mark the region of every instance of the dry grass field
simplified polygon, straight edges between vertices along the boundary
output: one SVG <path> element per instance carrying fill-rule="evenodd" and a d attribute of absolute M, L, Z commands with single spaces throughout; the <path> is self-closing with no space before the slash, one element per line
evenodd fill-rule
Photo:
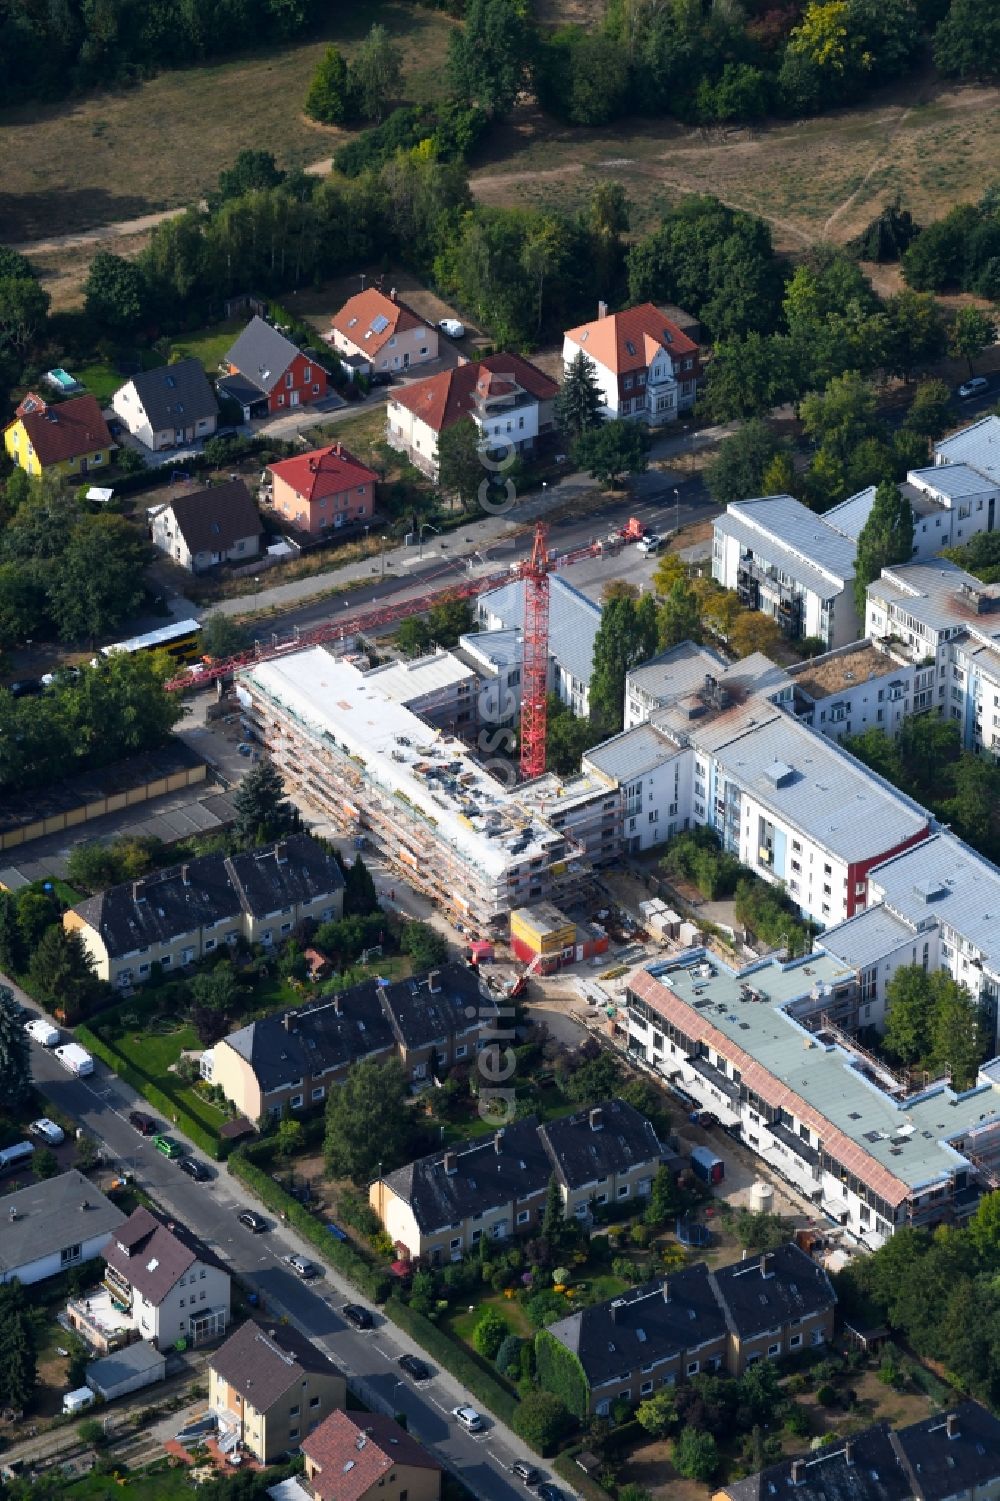
<path fill-rule="evenodd" d="M 46 105 L 28 105 L 0 113 L 0 141 L 4 170 L 0 186 L 0 219 L 5 243 L 28 243 L 195 202 L 217 182 L 219 172 L 245 147 L 271 149 L 282 166 L 303 166 L 329 155 L 347 133 L 309 121 L 301 111 L 308 84 L 327 43 L 335 38 L 348 56 L 373 22 L 380 21 L 391 30 L 405 54 L 404 93 L 408 100 L 421 101 L 441 92 L 441 61 L 452 22 L 442 14 L 396 0 L 379 0 L 363 6 L 337 10 L 321 39 L 266 54 L 165 73 L 134 88 Z"/>
<path fill-rule="evenodd" d="M 770 220 L 777 246 L 793 253 L 825 238 L 841 242 L 855 235 L 896 191 L 920 222 L 930 222 L 958 201 L 978 198 L 985 184 L 1000 173 L 996 144 L 1000 127 L 1000 89 L 970 87 L 945 89 L 927 84 L 922 94 L 894 89 L 869 106 L 800 122 L 780 122 L 760 127 L 690 129 L 671 121 L 622 121 L 604 129 L 562 130 L 534 112 L 523 111 L 494 144 L 490 163 L 473 173 L 473 186 L 481 201 L 574 210 L 583 206 L 595 181 L 604 176 L 623 182 L 633 204 L 633 231 L 645 231 L 683 193 L 708 192 Z"/>

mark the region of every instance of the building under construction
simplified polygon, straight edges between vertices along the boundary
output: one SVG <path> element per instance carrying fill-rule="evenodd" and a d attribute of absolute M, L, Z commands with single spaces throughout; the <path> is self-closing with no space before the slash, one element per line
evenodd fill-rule
<path fill-rule="evenodd" d="M 472 930 L 506 936 L 509 912 L 555 894 L 589 867 L 578 846 L 514 790 L 508 789 L 471 757 L 460 741 L 434 726 L 381 687 L 378 677 L 315 647 L 252 667 L 238 679 L 238 692 L 247 719 L 290 786 L 331 819 L 346 834 L 370 836 L 386 860 Z M 606 801 L 617 794 L 595 783 L 591 795 Z"/>

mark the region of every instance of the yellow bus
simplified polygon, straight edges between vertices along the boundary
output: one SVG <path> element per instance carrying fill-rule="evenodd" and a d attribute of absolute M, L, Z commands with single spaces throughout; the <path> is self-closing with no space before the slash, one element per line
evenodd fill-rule
<path fill-rule="evenodd" d="M 102 655 L 109 657 L 114 654 L 165 651 L 177 662 L 189 662 L 199 659 L 199 652 L 201 629 L 200 624 L 193 619 L 177 621 L 153 631 L 101 648 Z"/>

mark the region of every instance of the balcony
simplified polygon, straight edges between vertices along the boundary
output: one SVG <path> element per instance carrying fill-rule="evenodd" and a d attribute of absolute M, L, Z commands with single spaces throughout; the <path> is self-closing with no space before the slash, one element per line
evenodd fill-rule
<path fill-rule="evenodd" d="M 131 1308 L 133 1293 L 132 1286 L 123 1275 L 110 1265 L 106 1265 L 105 1269 L 104 1284 L 113 1299 L 127 1308 Z"/>

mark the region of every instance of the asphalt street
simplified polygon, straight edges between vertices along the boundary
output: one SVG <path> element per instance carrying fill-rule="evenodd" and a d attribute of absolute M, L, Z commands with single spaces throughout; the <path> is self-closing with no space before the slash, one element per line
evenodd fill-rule
<path fill-rule="evenodd" d="M 494 1501 L 525 1501 L 526 1489 L 509 1474 L 512 1462 L 530 1453 L 449 1376 L 427 1359 L 433 1377 L 417 1386 L 398 1369 L 397 1359 L 404 1352 L 424 1352 L 371 1305 L 376 1324 L 374 1331 L 359 1334 L 347 1326 L 338 1311 L 345 1302 L 365 1303 L 364 1299 L 326 1267 L 322 1279 L 305 1285 L 282 1264 L 282 1257 L 296 1250 L 316 1261 L 314 1250 L 268 1216 L 275 1228 L 256 1236 L 239 1224 L 235 1216 L 241 1207 L 260 1207 L 223 1166 L 202 1157 L 213 1176 L 210 1182 L 194 1183 L 127 1122 L 128 1111 L 144 1101 L 97 1060 L 94 1075 L 82 1080 L 68 1074 L 50 1052 L 32 1043 L 32 1065 L 37 1086 L 52 1103 L 101 1142 L 112 1160 L 133 1170 L 136 1182 L 170 1213 L 197 1233 L 263 1300 L 264 1318 L 285 1316 L 315 1342 L 345 1374 L 360 1382 L 391 1412 L 405 1412 L 409 1429 L 463 1479 L 475 1495 Z M 487 1422 L 481 1435 L 467 1435 L 450 1414 L 461 1401 L 477 1406 Z M 166 1129 L 180 1135 L 170 1122 Z"/>

